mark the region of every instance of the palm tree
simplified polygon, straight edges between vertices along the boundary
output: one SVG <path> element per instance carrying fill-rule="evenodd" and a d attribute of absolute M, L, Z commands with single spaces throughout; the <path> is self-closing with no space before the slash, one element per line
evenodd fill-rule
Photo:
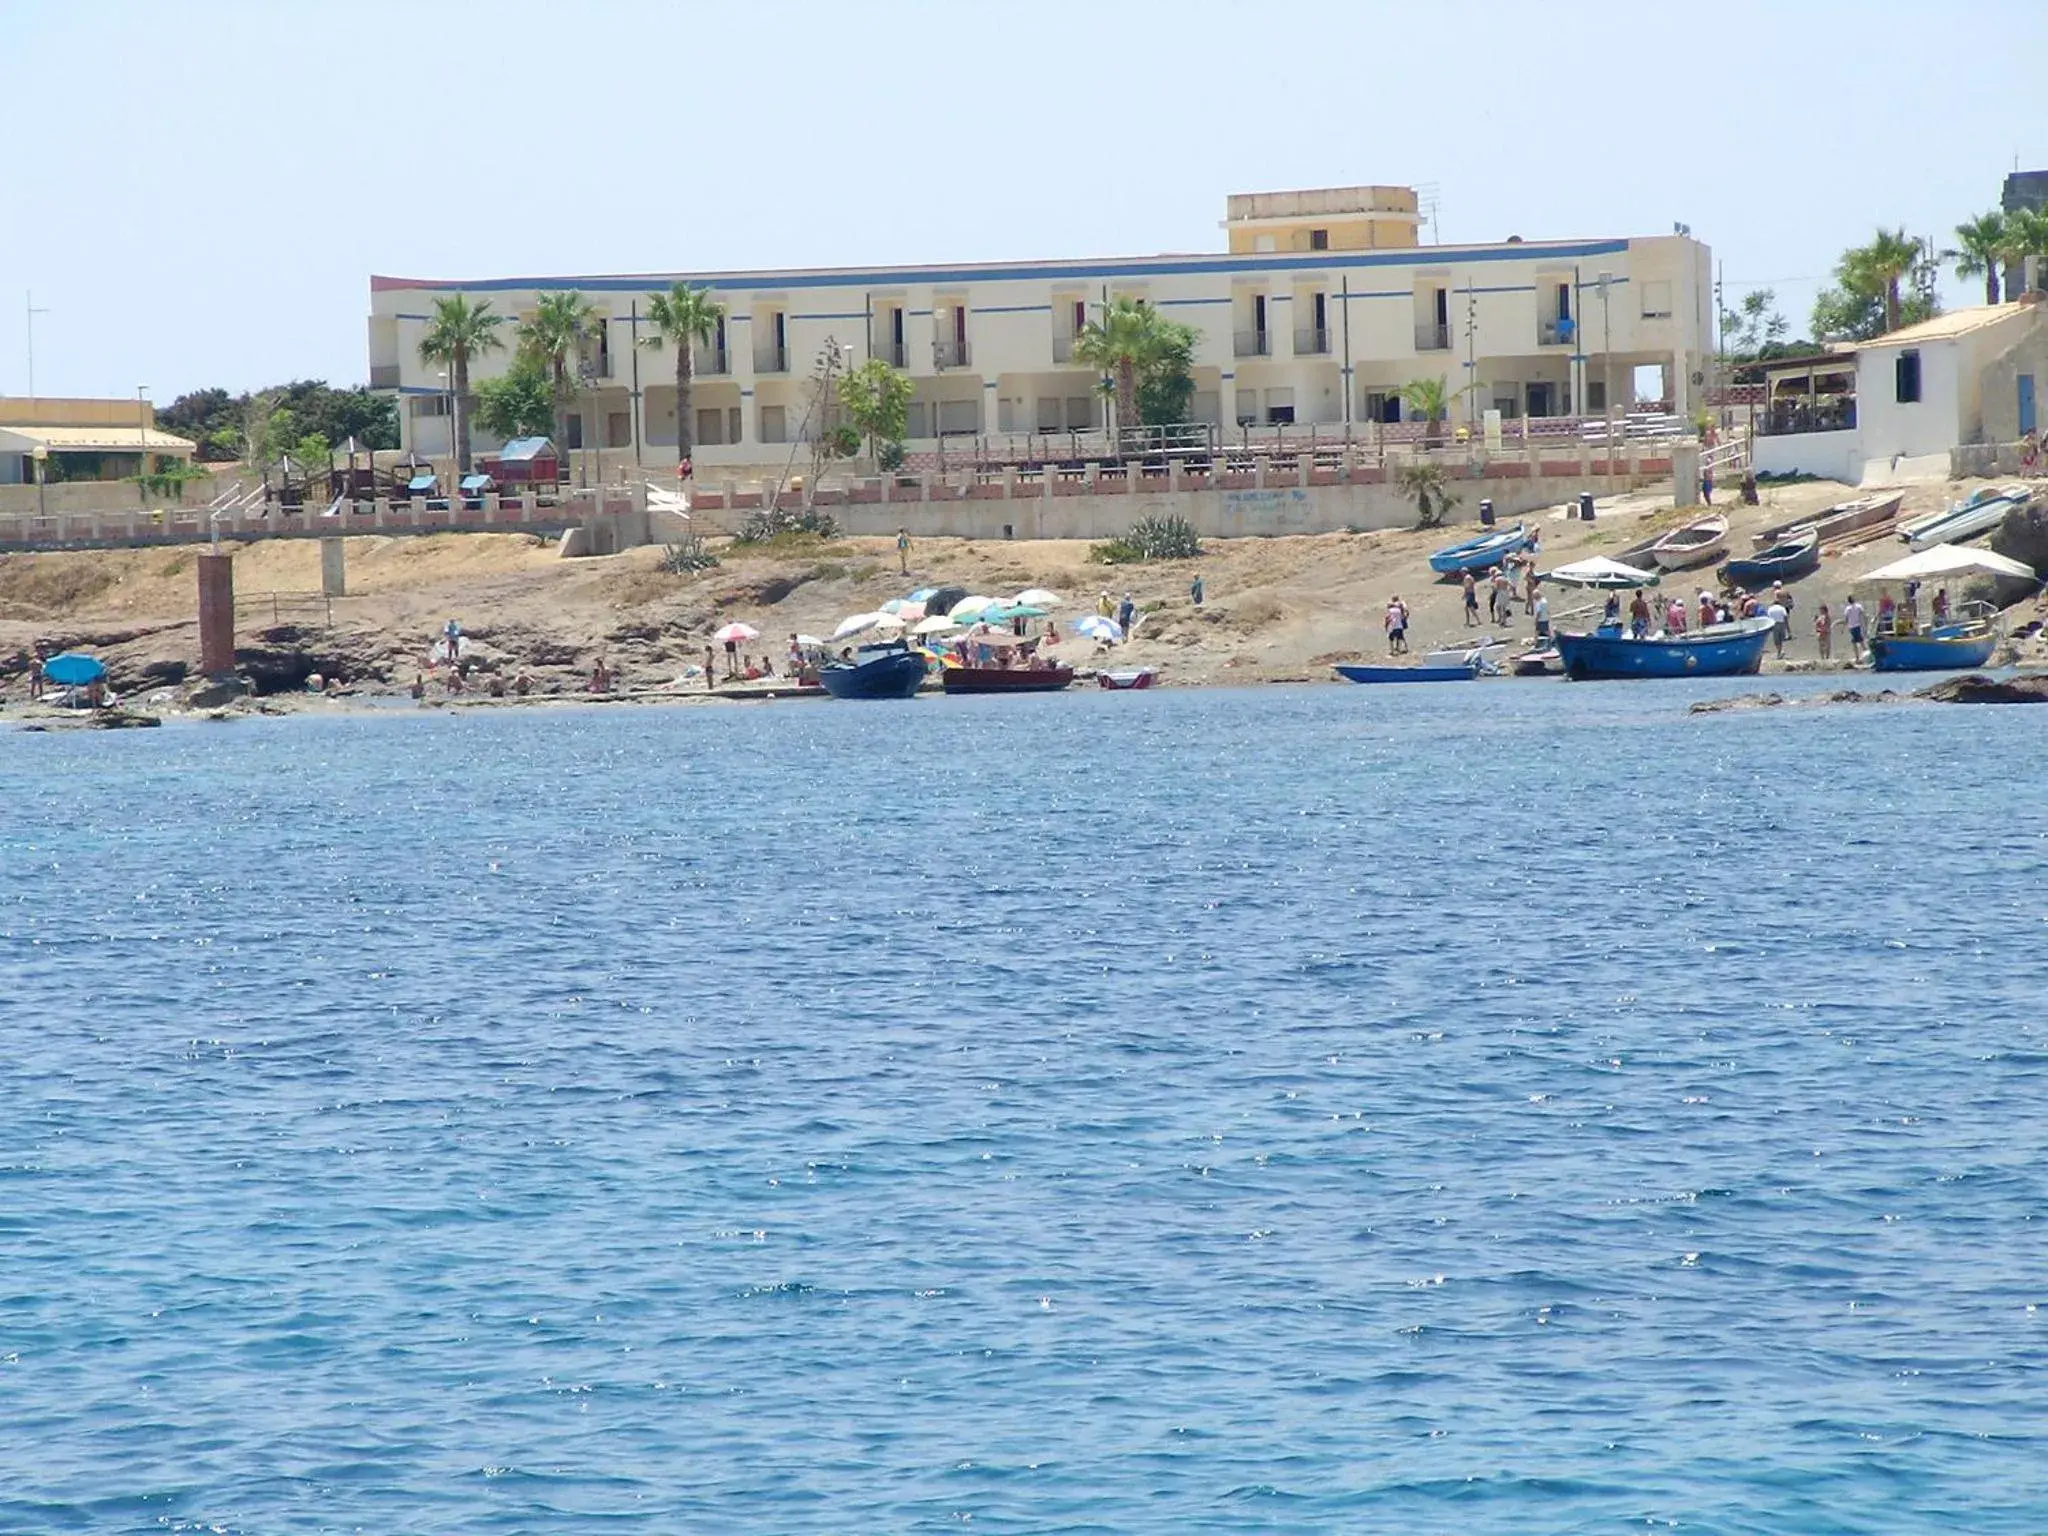
<path fill-rule="evenodd" d="M 1160 313 L 1141 300 L 1121 296 L 1101 310 L 1097 319 L 1086 324 L 1075 339 L 1073 354 L 1075 360 L 1114 376 L 1117 424 L 1119 436 L 1133 432 L 1141 423 L 1138 400 L 1138 374 L 1158 359 L 1172 338 Z"/>
<path fill-rule="evenodd" d="M 2029 258 L 2034 261 L 2034 269 L 2031 275 L 2031 288 L 2037 290 L 2043 287 L 2043 273 L 2048 270 L 2048 209 L 2019 209 L 2006 215 L 2007 243 L 2004 249 L 2004 259 L 2011 266 L 2019 267 L 2023 274 L 2022 281 L 2026 282 L 2025 268 Z"/>
<path fill-rule="evenodd" d="M 1422 416 L 1427 424 L 1425 444 L 1432 447 L 1441 444 L 1441 424 L 1447 417 L 1451 405 L 1465 390 L 1466 386 L 1451 389 L 1445 376 L 1412 380 L 1400 387 L 1399 394 L 1405 408 L 1414 414 Z"/>
<path fill-rule="evenodd" d="M 502 349 L 504 343 L 497 333 L 507 317 L 492 312 L 488 299 L 472 304 L 459 294 L 436 300 L 433 318 L 419 345 L 419 354 L 425 362 L 447 364 L 456 411 L 454 421 L 455 449 L 459 474 L 468 474 L 472 466 L 470 441 L 469 368 L 471 359 Z"/>
<path fill-rule="evenodd" d="M 1926 253 L 1923 242 L 1907 235 L 1904 229 L 1888 230 L 1880 228 L 1868 245 L 1846 253 L 1844 260 L 1844 279 L 1854 289 L 1858 276 L 1870 289 L 1882 291 L 1884 310 L 1884 331 L 1889 332 L 1899 327 L 1902 308 L 1901 281 L 1924 261 Z"/>
<path fill-rule="evenodd" d="M 1981 276 L 1985 279 L 1986 304 L 1999 304 L 2001 295 L 1999 267 L 2010 240 L 2007 220 L 2001 211 L 1995 209 L 1956 226 L 1955 233 L 1960 245 L 1951 255 L 1955 261 L 1957 276 L 1965 279 Z"/>
<path fill-rule="evenodd" d="M 549 373 L 555 408 L 556 444 L 567 446 L 567 407 L 571 394 L 569 360 L 599 317 L 599 311 L 582 295 L 574 290 L 543 295 L 533 316 L 519 326 L 519 347 L 530 359 L 543 365 Z"/>
<path fill-rule="evenodd" d="M 693 425 L 692 398 L 694 363 L 693 347 L 696 342 L 710 343 L 726 313 L 725 306 L 710 296 L 709 288 L 694 287 L 677 280 L 669 292 L 652 296 L 647 313 L 657 333 L 643 340 L 644 346 L 657 347 L 665 342 L 675 348 L 675 361 L 678 464 L 691 456 L 693 447 Z"/>

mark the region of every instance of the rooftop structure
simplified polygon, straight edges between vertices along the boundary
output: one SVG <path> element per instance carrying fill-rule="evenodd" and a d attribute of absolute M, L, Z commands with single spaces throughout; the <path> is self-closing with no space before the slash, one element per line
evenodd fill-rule
<path fill-rule="evenodd" d="M 144 399 L 0 398 L 0 484 L 34 484 L 38 462 L 47 481 L 120 479 L 158 469 L 164 459 L 191 460 L 197 448 L 190 440 L 156 429 L 154 408 Z"/>

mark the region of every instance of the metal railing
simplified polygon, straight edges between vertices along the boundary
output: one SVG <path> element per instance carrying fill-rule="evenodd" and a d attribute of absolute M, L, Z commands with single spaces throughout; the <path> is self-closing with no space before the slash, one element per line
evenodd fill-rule
<path fill-rule="evenodd" d="M 723 346 L 697 344 L 693 346 L 693 371 L 696 376 L 722 375 L 729 372 L 729 360 L 727 351 Z"/>
<path fill-rule="evenodd" d="M 1539 322 L 1538 345 L 1545 346 L 1571 345 L 1576 339 L 1577 323 L 1567 318 Z"/>
<path fill-rule="evenodd" d="M 1294 352 L 1296 356 L 1312 356 L 1328 354 L 1331 349 L 1330 333 L 1327 328 L 1321 327 L 1296 328 L 1294 335 Z"/>
<path fill-rule="evenodd" d="M 1068 363 L 1073 361 L 1077 337 L 1073 335 L 1065 335 L 1055 334 L 1052 338 L 1051 349 L 1052 360 L 1056 363 Z"/>
<path fill-rule="evenodd" d="M 958 337 L 942 336 L 935 341 L 933 352 L 935 366 L 940 369 L 968 366 L 971 354 L 967 340 Z"/>
<path fill-rule="evenodd" d="M 1758 435 L 1778 436 L 1853 430 L 1857 424 L 1855 399 L 1850 398 L 1813 405 L 1776 405 L 1760 415 L 1756 424 Z"/>
<path fill-rule="evenodd" d="M 874 355 L 887 363 L 892 367 L 900 369 L 906 367 L 906 347 L 903 342 L 888 340 L 877 344 L 874 349 Z"/>
<path fill-rule="evenodd" d="M 1270 355 L 1270 333 L 1262 329 L 1236 331 L 1234 338 L 1234 352 L 1237 357 L 1261 357 Z"/>
<path fill-rule="evenodd" d="M 1426 323 L 1418 322 L 1415 328 L 1415 350 L 1420 351 L 1435 351 L 1448 350 L 1450 346 L 1450 327 L 1446 324 Z"/>
<path fill-rule="evenodd" d="M 754 366 L 756 374 L 778 374 L 789 372 L 787 347 L 780 344 L 771 343 L 754 348 Z"/>
<path fill-rule="evenodd" d="M 369 388 L 374 389 L 398 389 L 401 384 L 401 365 L 392 365 L 373 365 L 370 370 Z"/>

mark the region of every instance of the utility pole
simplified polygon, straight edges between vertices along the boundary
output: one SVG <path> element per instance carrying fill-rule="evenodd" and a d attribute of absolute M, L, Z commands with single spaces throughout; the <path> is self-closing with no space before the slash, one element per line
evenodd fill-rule
<path fill-rule="evenodd" d="M 1602 303 L 1603 325 L 1603 408 L 1605 420 L 1605 454 L 1610 482 L 1615 474 L 1615 436 L 1610 304 L 1612 281 L 1612 273 L 1604 271 L 1598 274 L 1597 283 Z"/>
<path fill-rule="evenodd" d="M 1467 312 L 1465 329 L 1467 344 L 1467 373 L 1468 425 L 1476 427 L 1478 419 L 1476 413 L 1476 340 L 1477 322 L 1476 295 L 1472 277 L 1468 272 L 1467 291 Z"/>
<path fill-rule="evenodd" d="M 630 306 L 629 314 L 631 365 L 631 422 L 635 468 L 642 467 L 642 444 L 641 421 L 643 407 L 639 367 L 639 321 L 637 299 Z"/>

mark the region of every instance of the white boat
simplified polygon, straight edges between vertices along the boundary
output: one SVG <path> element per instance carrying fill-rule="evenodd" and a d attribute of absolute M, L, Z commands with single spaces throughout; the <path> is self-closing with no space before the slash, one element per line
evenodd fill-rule
<path fill-rule="evenodd" d="M 1465 666 L 1487 675 L 1495 673 L 1511 648 L 1510 643 L 1488 636 L 1479 637 L 1464 645 L 1435 649 L 1424 654 L 1423 663 L 1427 668 Z"/>
<path fill-rule="evenodd" d="M 2000 487 L 1983 487 L 1944 512 L 1930 517 L 1913 519 L 1899 530 L 1901 535 L 1914 550 L 1965 541 L 1997 528 L 2010 510 L 2027 506 L 2032 498 L 2032 490 L 2022 483 Z"/>
<path fill-rule="evenodd" d="M 1660 568 L 1667 571 L 1683 570 L 1713 563 L 1726 552 L 1730 521 L 1725 516 L 1711 515 L 1675 529 L 1660 538 L 1649 550 L 1649 555 Z"/>

